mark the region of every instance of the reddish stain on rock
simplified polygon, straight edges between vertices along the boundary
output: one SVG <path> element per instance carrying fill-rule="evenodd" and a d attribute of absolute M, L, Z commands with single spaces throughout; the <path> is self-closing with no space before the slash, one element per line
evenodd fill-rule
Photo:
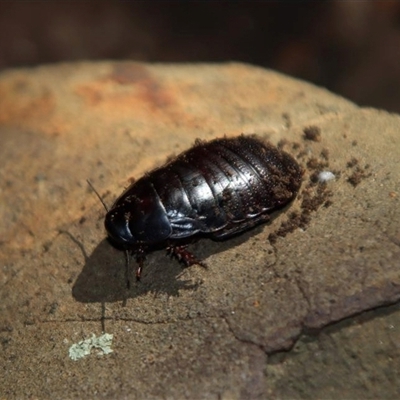
<path fill-rule="evenodd" d="M 176 103 L 166 87 L 162 85 L 149 71 L 146 67 L 133 63 L 119 63 L 114 66 L 110 74 L 99 80 L 89 82 L 76 88 L 76 93 L 89 105 L 95 107 L 99 106 L 110 109 L 114 113 L 131 113 L 133 109 L 139 116 L 143 111 L 147 114 L 162 109 L 164 113 L 167 109 Z"/>

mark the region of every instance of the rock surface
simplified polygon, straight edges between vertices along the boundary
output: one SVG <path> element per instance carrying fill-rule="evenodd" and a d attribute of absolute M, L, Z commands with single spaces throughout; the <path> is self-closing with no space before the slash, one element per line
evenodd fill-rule
<path fill-rule="evenodd" d="M 59 398 L 84 397 L 263 398 L 275 394 L 293 396 L 293 391 L 284 393 L 267 365 L 269 354 L 291 349 L 303 332 L 319 330 L 332 323 L 381 306 L 395 303 L 400 297 L 400 228 L 399 219 L 400 173 L 399 116 L 371 109 L 363 109 L 322 89 L 270 71 L 241 64 L 207 65 L 153 65 L 122 62 L 65 64 L 4 72 L 0 76 L 0 241 L 1 251 L 0 336 L 2 345 L 0 395 L 6 398 L 22 397 Z M 105 239 L 103 225 L 104 209 L 85 181 L 89 179 L 109 205 L 130 181 L 191 146 L 196 138 L 208 140 L 223 135 L 230 136 L 255 133 L 290 152 L 306 170 L 299 196 L 286 210 L 276 214 L 270 223 L 223 243 L 202 240 L 190 246 L 194 253 L 208 262 L 208 270 L 195 266 L 184 270 L 162 250 L 148 255 L 141 282 L 126 290 L 124 253 L 112 248 Z M 70 345 L 104 330 L 114 335 L 113 353 L 99 357 L 96 352 L 75 362 L 67 358 Z M 332 171 L 336 179 L 321 183 L 318 173 Z"/>

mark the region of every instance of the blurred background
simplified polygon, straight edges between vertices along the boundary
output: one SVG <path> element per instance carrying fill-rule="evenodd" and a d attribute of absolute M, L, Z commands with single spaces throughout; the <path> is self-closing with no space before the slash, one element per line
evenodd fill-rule
<path fill-rule="evenodd" d="M 48 2 L 0 1 L 0 70 L 64 61 L 118 59 L 154 62 L 208 62 L 241 61 L 280 71 L 327 88 L 360 104 L 400 112 L 400 1 L 338 1 L 301 2 L 180 1 Z"/>

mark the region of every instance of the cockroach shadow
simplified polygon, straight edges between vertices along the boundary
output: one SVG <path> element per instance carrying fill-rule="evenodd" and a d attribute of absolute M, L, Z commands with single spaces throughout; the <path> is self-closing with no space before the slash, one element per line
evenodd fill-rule
<path fill-rule="evenodd" d="M 139 297 L 150 292 L 156 295 L 163 293 L 173 296 L 178 296 L 181 290 L 196 290 L 200 284 L 184 279 L 186 267 L 173 258 L 168 256 L 165 250 L 158 250 L 148 254 L 142 276 L 140 281 L 136 281 L 135 272 L 137 265 L 135 259 L 131 257 L 127 272 L 125 253 L 113 247 L 105 238 L 99 243 L 90 256 L 85 256 L 86 260 L 84 267 L 73 285 L 72 294 L 75 300 L 84 303 L 125 301 L 131 298 Z M 214 241 L 203 238 L 189 245 L 189 249 L 195 251 L 198 256 L 208 264 L 208 268 L 204 268 L 198 265 L 191 266 L 186 268 L 202 268 L 204 274 L 211 274 L 216 272 L 212 270 L 211 262 L 207 262 L 207 257 L 235 248 L 263 230 L 263 226 L 259 226 L 252 230 L 241 234 L 225 241 Z M 127 273 L 129 274 L 130 288 L 127 287 Z"/>
<path fill-rule="evenodd" d="M 134 275 L 136 264 L 135 260 L 131 259 L 127 270 L 126 259 L 123 252 L 116 249 L 111 246 L 107 239 L 103 239 L 87 259 L 83 268 L 72 288 L 72 294 L 76 301 L 85 303 L 100 302 L 111 302 L 122 301 L 143 295 L 148 292 L 159 293 L 166 293 L 172 296 L 178 296 L 180 290 L 191 289 L 195 289 L 196 285 L 191 284 L 187 281 L 182 281 L 178 277 L 182 270 L 179 264 L 165 256 L 161 251 L 150 254 L 143 275 L 142 281 L 136 282 Z M 130 288 L 127 287 L 127 272 L 129 275 Z"/>

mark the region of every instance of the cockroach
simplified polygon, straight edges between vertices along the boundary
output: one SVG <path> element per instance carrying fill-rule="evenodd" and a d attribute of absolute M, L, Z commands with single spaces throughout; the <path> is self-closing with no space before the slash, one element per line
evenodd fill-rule
<path fill-rule="evenodd" d="M 269 220 L 270 213 L 284 206 L 294 199 L 301 184 L 303 170 L 289 154 L 255 136 L 241 136 L 231 138 L 223 137 L 207 142 L 197 140 L 192 148 L 182 153 L 161 167 L 154 169 L 132 184 L 120 195 L 106 215 L 105 226 L 109 239 L 120 248 L 128 252 L 135 256 L 138 263 L 136 278 L 140 280 L 145 256 L 153 250 L 165 248 L 188 266 L 195 264 L 206 265 L 185 249 L 188 243 L 201 237 L 206 237 L 216 240 L 224 240 L 241 233 L 261 223 Z"/>

